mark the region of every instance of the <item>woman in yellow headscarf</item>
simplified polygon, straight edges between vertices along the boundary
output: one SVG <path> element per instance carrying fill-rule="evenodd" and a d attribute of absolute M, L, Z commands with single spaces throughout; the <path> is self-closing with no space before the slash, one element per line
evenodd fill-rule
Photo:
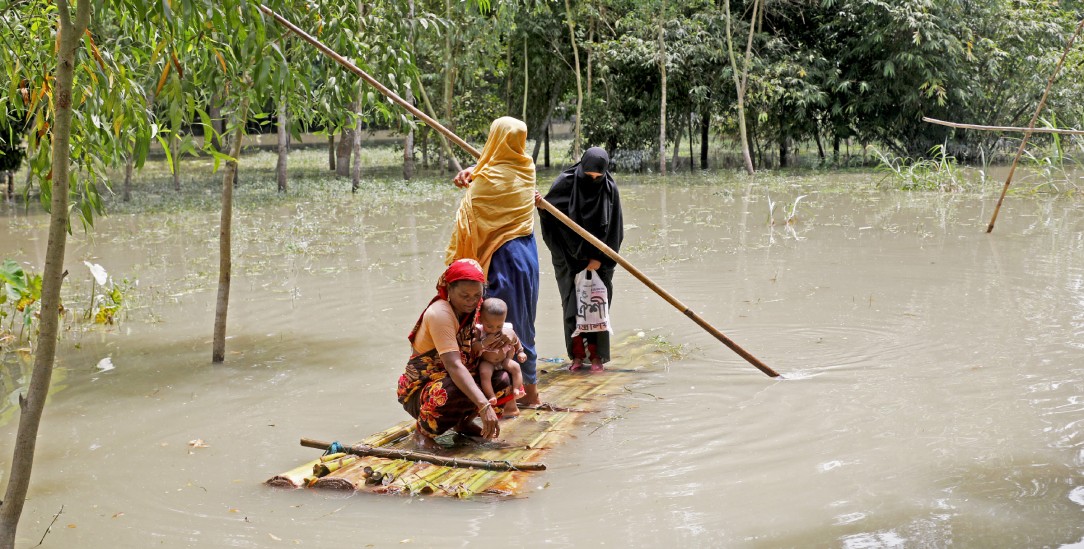
<path fill-rule="evenodd" d="M 457 186 L 468 187 L 457 214 L 456 223 L 446 255 L 446 265 L 463 258 L 476 259 L 485 271 L 487 282 L 486 296 L 502 298 L 508 305 L 507 321 L 513 324 L 528 357 L 521 367 L 527 394 L 520 403 L 529 405 L 538 404 L 534 321 L 537 307 L 539 279 L 538 254 L 534 233 L 535 166 L 532 159 L 526 152 L 527 127 L 522 121 L 509 117 L 501 117 L 492 122 L 487 140 L 477 164 L 460 172 L 453 180 Z"/>

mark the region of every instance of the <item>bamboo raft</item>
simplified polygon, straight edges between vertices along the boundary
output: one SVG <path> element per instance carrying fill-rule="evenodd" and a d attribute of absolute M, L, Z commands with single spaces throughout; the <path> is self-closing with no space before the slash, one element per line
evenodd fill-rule
<path fill-rule="evenodd" d="M 614 357 L 604 373 L 568 372 L 567 365 L 555 364 L 547 372 L 539 362 L 539 385 L 543 407 L 521 408 L 519 417 L 501 421 L 501 438 L 495 441 L 461 443 L 436 455 L 422 453 L 413 443 L 414 419 L 408 420 L 365 438 L 343 452 L 320 457 L 267 480 L 269 486 L 284 488 L 309 488 L 389 494 L 466 498 L 485 496 L 501 498 L 521 495 L 528 487 L 528 481 L 546 467 L 538 463 L 549 450 L 588 424 L 606 422 L 599 414 L 615 395 L 626 393 L 625 384 L 634 379 L 636 373 L 666 358 L 653 340 L 634 336 L 614 345 Z M 329 444 L 303 439 L 302 445 L 324 448 Z M 352 455 L 351 448 L 359 452 L 379 455 Z M 439 459 L 427 460 L 430 455 Z"/>

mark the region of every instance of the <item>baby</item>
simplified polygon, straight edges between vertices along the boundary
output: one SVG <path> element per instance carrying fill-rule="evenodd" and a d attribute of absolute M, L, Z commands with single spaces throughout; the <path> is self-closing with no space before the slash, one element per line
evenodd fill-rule
<path fill-rule="evenodd" d="M 515 398 L 509 400 L 503 407 L 503 417 L 515 417 L 519 412 L 515 399 L 524 395 L 523 380 L 520 365 L 527 357 L 511 324 L 505 322 L 507 311 L 507 304 L 499 298 L 488 298 L 483 301 L 480 318 L 482 324 L 476 325 L 476 339 L 473 345 L 473 352 L 480 354 L 479 373 L 482 391 L 492 404 L 497 403 L 492 383 L 493 371 L 502 369 L 510 375 Z M 510 343 L 501 346 L 494 338 L 503 333 Z"/>

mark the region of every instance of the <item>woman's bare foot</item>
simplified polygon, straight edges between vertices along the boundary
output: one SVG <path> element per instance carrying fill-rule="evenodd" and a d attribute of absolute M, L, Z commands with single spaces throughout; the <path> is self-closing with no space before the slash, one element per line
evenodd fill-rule
<path fill-rule="evenodd" d="M 441 445 L 429 437 L 418 431 L 414 431 L 414 444 L 417 449 L 424 452 L 433 453 L 438 453 L 444 449 Z"/>
<path fill-rule="evenodd" d="M 525 396 L 517 400 L 518 404 L 526 407 L 535 406 L 541 404 L 536 384 L 524 384 Z"/>
<path fill-rule="evenodd" d="M 515 399 L 510 400 L 503 405 L 502 415 L 502 419 L 507 418 L 513 418 L 519 416 L 519 410 L 517 406 Z"/>
<path fill-rule="evenodd" d="M 597 357 L 591 358 L 591 372 L 600 372 L 604 370 L 604 365 L 601 359 Z"/>
<path fill-rule="evenodd" d="M 569 367 L 569 371 L 577 371 L 583 368 L 583 360 L 580 358 L 574 358 L 570 366 Z"/>

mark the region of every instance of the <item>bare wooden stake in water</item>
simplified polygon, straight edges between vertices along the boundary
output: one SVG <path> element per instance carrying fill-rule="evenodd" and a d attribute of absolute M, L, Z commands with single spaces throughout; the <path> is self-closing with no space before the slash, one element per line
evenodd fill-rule
<path fill-rule="evenodd" d="M 1029 124 L 1028 128 L 1024 130 L 1024 134 L 1009 171 L 1003 188 L 988 226 L 987 233 L 992 232 L 1000 209 L 1012 180 L 1016 167 L 1030 137 L 1033 132 L 1039 115 L 1045 104 L 1053 83 L 1061 69 L 1068 54 L 1076 38 L 1084 27 L 1084 20 L 1080 21 L 1074 34 L 1069 40 L 1063 53 L 1056 67 L 1050 77 L 1045 90 Z"/>
<path fill-rule="evenodd" d="M 780 377 L 778 373 L 739 346 L 655 283 L 607 245 L 584 229 L 543 199 L 538 202 L 538 207 L 550 213 L 621 266 L 665 300 L 687 316 L 713 336 L 744 359 L 770 377 Z M 403 99 L 352 63 L 266 6 L 261 5 L 260 9 L 280 23 L 374 87 L 385 96 L 448 138 L 476 158 L 480 157 L 481 153 L 450 130 Z"/>

